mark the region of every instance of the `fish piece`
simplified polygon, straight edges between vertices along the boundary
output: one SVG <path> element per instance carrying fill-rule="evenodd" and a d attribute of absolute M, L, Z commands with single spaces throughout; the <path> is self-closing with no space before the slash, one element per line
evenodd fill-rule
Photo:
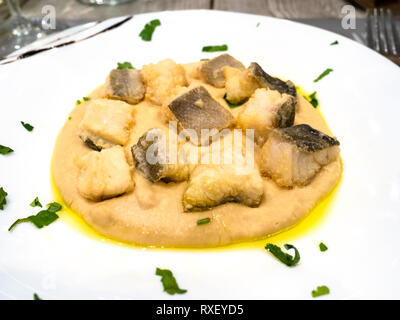
<path fill-rule="evenodd" d="M 133 123 L 132 106 L 124 102 L 115 100 L 103 99 L 91 99 L 87 104 L 84 116 L 79 126 L 79 136 L 86 145 L 94 150 L 99 151 L 104 148 L 109 148 L 115 145 L 122 145 L 126 144 L 129 138 L 129 133 L 130 127 Z"/>
<path fill-rule="evenodd" d="M 227 127 L 232 126 L 235 120 L 230 111 L 225 108 L 215 100 L 212 97 L 204 87 L 200 86 L 189 91 L 181 95 L 175 99 L 169 104 L 169 108 L 184 129 L 194 129 L 200 138 L 202 129 L 216 129 L 220 130 Z"/>
<path fill-rule="evenodd" d="M 169 145 L 167 135 L 164 131 L 158 128 L 154 128 L 149 130 L 139 138 L 137 144 L 133 145 L 131 149 L 136 168 L 143 174 L 145 178 L 153 182 L 156 182 L 162 180 L 166 182 L 172 181 L 177 182 L 187 180 L 189 177 L 191 166 L 177 158 L 176 161 L 172 161 L 170 154 L 168 151 L 167 146 Z"/>
<path fill-rule="evenodd" d="M 306 124 L 302 124 L 291 127 L 280 129 L 276 129 L 271 132 L 267 141 L 261 151 L 261 158 L 260 169 L 262 173 L 270 177 L 280 186 L 287 187 L 291 187 L 295 185 L 303 186 L 309 184 L 322 167 L 337 159 L 339 155 L 339 141 L 313 128 Z"/>
<path fill-rule="evenodd" d="M 107 78 L 105 88 L 105 97 L 111 99 L 122 100 L 126 102 L 132 104 L 136 104 L 143 100 L 145 93 L 145 88 L 140 70 L 132 69 L 113 69 Z"/>
<path fill-rule="evenodd" d="M 200 165 L 192 172 L 188 186 L 184 193 L 182 203 L 185 212 L 190 211 L 201 211 L 229 202 L 237 202 L 250 207 L 257 207 L 261 203 L 264 191 L 263 186 L 263 182 L 258 170 L 234 165 Z"/>
<path fill-rule="evenodd" d="M 247 69 L 243 70 L 226 66 L 222 68 L 225 80 L 226 98 L 230 103 L 235 104 L 240 104 L 252 95 L 259 86 L 258 81 L 254 77 L 250 75 Z"/>
<path fill-rule="evenodd" d="M 187 86 L 188 84 L 183 66 L 176 64 L 172 59 L 168 59 L 160 61 L 156 64 L 151 64 L 143 66 L 142 70 L 142 74 L 146 87 L 146 99 L 150 100 L 153 103 L 159 105 L 165 105 L 169 103 L 172 97 L 176 95 L 176 91 L 183 86 Z"/>
<path fill-rule="evenodd" d="M 225 81 L 224 74 L 221 67 L 228 66 L 239 69 L 245 69 L 245 66 L 239 61 L 234 58 L 228 54 L 223 54 L 210 60 L 203 63 L 200 71 L 202 75 L 206 82 L 216 87 L 221 88 L 225 87 Z"/>
<path fill-rule="evenodd" d="M 290 81 L 285 82 L 277 78 L 271 76 L 264 71 L 259 64 L 254 62 L 250 64 L 248 70 L 250 75 L 252 75 L 257 81 L 261 87 L 279 91 L 282 94 L 286 94 L 290 95 L 294 97 L 296 102 L 297 95 L 297 91 L 295 85 Z"/>
<path fill-rule="evenodd" d="M 275 90 L 270 90 L 263 88 L 261 88 L 256 90 L 252 96 L 242 108 L 238 115 L 237 122 L 238 126 L 244 129 L 254 129 L 256 141 L 260 145 L 264 143 L 268 137 L 270 131 L 275 128 L 280 128 L 292 126 L 294 122 L 295 114 L 295 107 L 294 98 L 290 95 L 286 94 L 282 94 Z"/>
<path fill-rule="evenodd" d="M 91 151 L 82 158 L 78 165 L 80 167 L 78 179 L 78 192 L 84 197 L 90 200 L 99 201 L 121 195 L 129 191 L 133 190 L 134 186 L 131 170 L 126 160 L 124 151 L 121 146 L 114 146 L 114 147 L 103 150 L 99 152 L 95 151 Z"/>

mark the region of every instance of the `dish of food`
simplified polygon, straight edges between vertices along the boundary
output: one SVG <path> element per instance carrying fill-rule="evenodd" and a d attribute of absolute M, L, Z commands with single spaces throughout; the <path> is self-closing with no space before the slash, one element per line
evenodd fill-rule
<path fill-rule="evenodd" d="M 400 258 L 395 247 L 399 225 L 400 175 L 396 145 L 397 129 L 396 85 L 400 80 L 399 68 L 369 49 L 341 36 L 309 26 L 273 18 L 224 12 L 186 11 L 138 15 L 116 28 L 86 40 L 44 52 L 1 66 L 2 106 L 8 106 L 0 132 L 1 141 L 0 168 L 0 270 L 0 298 L 31 298 L 34 292 L 44 299 L 115 299 L 165 299 L 171 297 L 190 299 L 218 299 L 327 298 L 395 298 L 400 282 L 397 270 Z M 160 280 L 173 275 L 178 283 L 174 289 L 162 287 Z M 145 25 L 155 33 L 139 37 Z M 208 162 L 215 158 L 229 162 Z"/>
<path fill-rule="evenodd" d="M 268 75 L 258 63 L 253 63 L 246 69 L 243 64 L 228 54 L 222 54 L 210 60 L 180 65 L 170 59 L 145 65 L 139 70 L 132 67 L 112 70 L 104 84 L 75 106 L 59 136 L 54 152 L 53 169 L 56 184 L 65 202 L 99 232 L 115 239 L 142 245 L 163 246 L 216 246 L 268 236 L 291 226 L 309 212 L 321 198 L 328 194 L 338 182 L 341 172 L 338 140 L 329 136 L 329 129 L 318 112 L 296 89 L 293 84 Z M 198 227 L 197 220 L 210 219 L 206 226 Z M 203 139 L 202 131 L 207 130 L 210 135 Z M 160 154 L 159 159 L 152 159 L 152 153 Z M 232 139 L 236 135 L 241 135 L 240 141 Z M 221 158 L 212 159 L 219 151 Z"/>

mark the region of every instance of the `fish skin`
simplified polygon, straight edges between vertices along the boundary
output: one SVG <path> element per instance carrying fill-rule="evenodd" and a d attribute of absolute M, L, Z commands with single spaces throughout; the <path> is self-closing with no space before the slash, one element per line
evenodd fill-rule
<path fill-rule="evenodd" d="M 232 126 L 234 123 L 235 119 L 231 112 L 225 108 L 214 99 L 204 87 L 200 86 L 193 89 L 174 99 L 168 106 L 171 111 L 177 119 L 182 128 L 195 130 L 199 138 L 201 135 L 201 129 L 216 129 L 220 130 Z M 200 100 L 201 105 L 197 104 Z"/>
<path fill-rule="evenodd" d="M 314 152 L 330 147 L 335 146 L 339 146 L 340 142 L 335 138 L 329 136 L 317 130 L 306 124 L 301 124 L 294 126 L 275 130 L 275 132 L 288 142 L 293 143 L 301 150 L 305 152 Z"/>
<path fill-rule="evenodd" d="M 263 70 L 261 66 L 257 62 L 252 62 L 248 69 L 250 74 L 257 79 L 261 87 L 265 87 L 272 90 L 276 90 L 283 94 L 285 93 L 290 95 L 295 98 L 295 104 L 297 101 L 297 92 L 296 88 L 292 82 L 290 81 L 285 82 L 277 78 L 271 76 Z"/>
<path fill-rule="evenodd" d="M 179 162 L 175 164 L 168 164 L 168 155 L 164 145 L 167 138 L 164 132 L 158 128 L 150 129 L 139 138 L 138 143 L 131 147 L 132 156 L 135 161 L 135 167 L 143 174 L 145 178 L 154 183 L 161 180 L 165 182 L 178 182 L 187 180 L 189 177 L 191 165 Z M 160 157 L 154 164 L 147 161 L 146 155 L 149 147 L 154 146 Z M 157 137 L 161 137 L 162 141 L 157 138 L 157 141 L 148 141 L 147 138 L 149 134 L 156 135 Z M 164 154 L 166 158 L 161 158 Z"/>
<path fill-rule="evenodd" d="M 296 186 L 304 186 L 309 184 L 320 171 L 325 166 L 336 160 L 340 155 L 339 141 L 305 124 L 302 124 L 291 127 L 272 130 L 266 142 L 261 149 L 261 154 L 259 166 L 262 174 L 271 178 L 278 186 L 290 188 Z"/>
<path fill-rule="evenodd" d="M 140 70 L 132 69 L 113 69 L 110 73 L 107 79 L 106 84 L 106 95 L 108 98 L 126 101 L 131 104 L 136 104 L 143 100 L 145 93 L 145 88 L 142 76 Z"/>
<path fill-rule="evenodd" d="M 203 63 L 200 70 L 202 75 L 206 82 L 218 88 L 223 88 L 225 85 L 225 79 L 224 74 L 221 68 L 225 66 L 228 66 L 239 69 L 245 69 L 245 66 L 239 61 L 234 58 L 228 54 L 223 54 L 210 60 Z"/>
<path fill-rule="evenodd" d="M 97 151 L 101 151 L 102 149 L 102 147 L 101 146 L 97 146 L 90 138 L 86 138 L 84 141 L 85 145 L 92 149 L 93 150 Z"/>

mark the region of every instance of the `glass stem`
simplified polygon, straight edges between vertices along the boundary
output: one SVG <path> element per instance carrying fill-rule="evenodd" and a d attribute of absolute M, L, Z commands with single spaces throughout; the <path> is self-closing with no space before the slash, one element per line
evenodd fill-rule
<path fill-rule="evenodd" d="M 22 16 L 22 12 L 19 4 L 19 0 L 4 0 L 10 11 L 11 15 L 11 17 L 18 17 Z"/>

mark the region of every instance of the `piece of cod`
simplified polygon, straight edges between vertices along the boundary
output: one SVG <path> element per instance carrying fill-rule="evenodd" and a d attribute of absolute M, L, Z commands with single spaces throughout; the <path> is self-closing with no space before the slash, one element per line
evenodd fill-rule
<path fill-rule="evenodd" d="M 81 195 L 86 198 L 93 201 L 99 201 L 118 196 L 134 189 L 134 183 L 130 168 L 127 162 L 123 148 L 120 146 L 116 146 L 100 151 L 91 151 L 80 159 L 78 165 L 79 169 L 78 184 L 78 190 Z"/>
<path fill-rule="evenodd" d="M 264 191 L 263 186 L 263 182 L 258 170 L 253 168 L 245 167 L 238 165 L 200 165 L 191 174 L 188 186 L 183 196 L 182 204 L 185 212 L 192 211 L 203 211 L 228 202 L 236 202 L 251 207 L 257 207 L 261 203 Z"/>
<path fill-rule="evenodd" d="M 339 141 L 313 128 L 306 124 L 302 124 L 291 127 L 280 129 L 276 129 L 271 132 L 267 141 L 262 148 L 261 155 L 260 171 L 265 175 L 269 176 L 280 186 L 284 187 L 303 186 L 309 184 L 315 175 L 320 171 L 322 167 L 334 161 L 339 155 Z"/>
<path fill-rule="evenodd" d="M 267 139 L 270 131 L 275 128 L 283 128 L 293 125 L 295 116 L 295 105 L 294 98 L 290 95 L 286 94 L 282 94 L 276 90 L 272 90 L 261 88 L 256 90 L 251 97 L 242 108 L 237 117 L 237 125 L 243 129 L 254 129 L 256 142 L 261 146 Z"/>

